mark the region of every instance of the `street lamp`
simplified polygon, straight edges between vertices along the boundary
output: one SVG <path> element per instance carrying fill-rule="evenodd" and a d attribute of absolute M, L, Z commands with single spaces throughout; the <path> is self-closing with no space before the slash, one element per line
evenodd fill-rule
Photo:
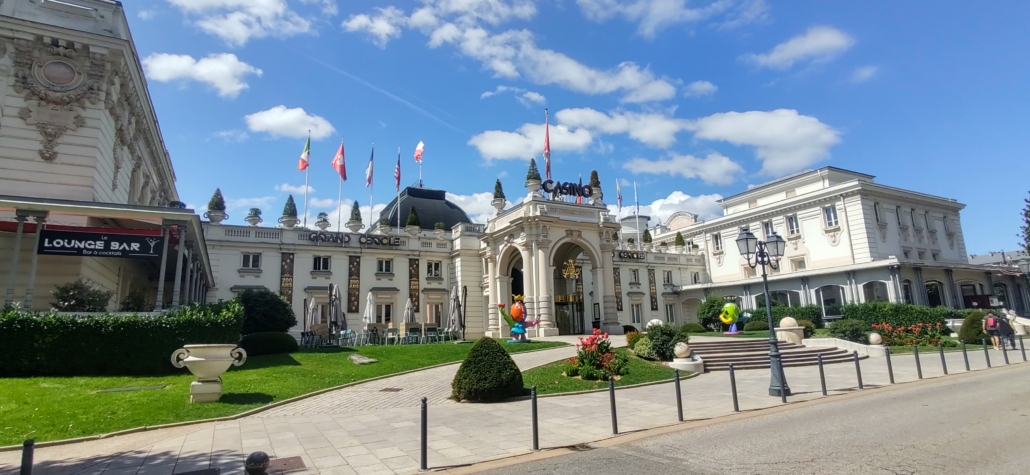
<path fill-rule="evenodd" d="M 791 395 L 790 389 L 783 374 L 781 356 L 778 347 L 778 342 L 775 334 L 771 306 L 766 267 L 775 270 L 779 268 L 779 262 L 785 252 L 785 240 L 774 232 L 770 234 L 765 242 L 759 240 L 748 230 L 743 230 L 735 241 L 741 254 L 745 257 L 749 266 L 753 269 L 760 265 L 762 269 L 762 275 L 769 332 L 769 355 L 771 375 L 769 394 L 772 396 Z"/>

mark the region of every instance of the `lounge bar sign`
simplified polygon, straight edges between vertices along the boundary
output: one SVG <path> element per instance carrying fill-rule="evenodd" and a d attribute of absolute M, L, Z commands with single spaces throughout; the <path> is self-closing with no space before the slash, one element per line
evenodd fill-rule
<path fill-rule="evenodd" d="M 41 232 L 37 254 L 54 255 L 126 258 L 152 258 L 161 256 L 164 238 L 159 235 L 145 235 L 55 230 L 44 229 Z"/>

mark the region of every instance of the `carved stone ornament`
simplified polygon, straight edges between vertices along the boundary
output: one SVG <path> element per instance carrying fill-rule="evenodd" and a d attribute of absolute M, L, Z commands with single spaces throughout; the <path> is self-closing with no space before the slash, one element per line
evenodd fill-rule
<path fill-rule="evenodd" d="M 840 243 L 841 229 L 839 226 L 824 229 L 824 234 L 828 241 L 831 246 L 836 246 Z"/>
<path fill-rule="evenodd" d="M 787 241 L 792 245 L 793 250 L 798 250 L 799 244 L 802 240 L 800 234 L 796 234 L 787 237 Z"/>
<path fill-rule="evenodd" d="M 902 239 L 902 242 L 909 242 L 910 238 L 909 237 L 908 229 L 909 230 L 908 226 L 902 225 L 900 226 L 899 227 L 899 234 Z"/>
<path fill-rule="evenodd" d="M 41 158 L 48 162 L 56 161 L 57 155 L 56 149 L 58 139 L 69 130 L 74 130 L 85 125 L 85 119 L 78 113 L 66 106 L 54 104 L 44 105 L 38 102 L 29 102 L 26 107 L 19 110 L 18 116 L 24 120 L 27 125 L 35 125 L 41 136 L 40 142 L 42 146 L 39 152 Z"/>
<path fill-rule="evenodd" d="M 574 230 L 568 229 L 565 232 L 567 237 L 574 241 L 579 240 L 580 240 L 582 236 L 582 232 L 578 230 Z"/>
<path fill-rule="evenodd" d="M 915 228 L 914 234 L 915 234 L 918 243 L 922 243 L 924 242 L 924 238 L 923 231 L 921 228 Z"/>
<path fill-rule="evenodd" d="M 1 59 L 6 56 L 7 50 L 7 46 L 6 41 L 0 39 L 0 59 Z M 0 1 L 0 5 L 2 5 L 3 1 Z"/>
<path fill-rule="evenodd" d="M 90 104 L 98 104 L 107 74 L 106 54 L 90 54 L 86 46 L 64 41 L 52 39 L 45 44 L 42 37 L 37 37 L 36 41 L 21 39 L 15 39 L 15 80 L 14 87 L 16 92 L 49 104 L 85 106 L 87 99 Z"/>
<path fill-rule="evenodd" d="M 713 257 L 716 262 L 716 264 L 719 268 L 723 266 L 724 258 L 725 254 L 722 251 L 715 253 L 714 252 Z"/>
<path fill-rule="evenodd" d="M 881 241 L 886 242 L 886 232 L 888 228 L 888 227 L 887 223 L 881 222 L 882 223 L 877 223 L 877 226 L 879 233 Z"/>
<path fill-rule="evenodd" d="M 935 230 L 928 230 L 927 233 L 931 244 L 936 246 L 938 243 L 937 231 Z"/>
<path fill-rule="evenodd" d="M 955 233 L 953 232 L 950 232 L 946 233 L 946 238 L 950 249 L 954 249 L 955 245 Z"/>

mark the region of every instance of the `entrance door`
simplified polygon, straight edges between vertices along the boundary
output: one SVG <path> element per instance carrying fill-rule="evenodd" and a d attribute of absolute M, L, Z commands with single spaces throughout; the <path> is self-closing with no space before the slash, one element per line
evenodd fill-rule
<path fill-rule="evenodd" d="M 556 303 L 557 324 L 560 335 L 577 334 L 583 334 L 583 303 Z"/>

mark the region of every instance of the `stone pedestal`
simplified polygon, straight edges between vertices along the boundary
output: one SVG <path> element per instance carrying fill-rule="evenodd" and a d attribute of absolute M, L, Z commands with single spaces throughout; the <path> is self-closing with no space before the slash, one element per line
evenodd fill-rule
<path fill-rule="evenodd" d="M 221 381 L 195 381 L 190 384 L 190 403 L 196 403 L 217 402 L 220 398 L 222 387 Z"/>
<path fill-rule="evenodd" d="M 798 326 L 792 327 L 780 327 L 776 329 L 776 335 L 778 340 L 781 341 L 801 345 L 802 341 L 804 338 L 804 327 Z"/>
<path fill-rule="evenodd" d="M 536 337 L 542 337 L 559 336 L 559 329 L 554 327 L 548 328 L 537 326 L 536 329 L 537 333 Z"/>
<path fill-rule="evenodd" d="M 1017 323 L 1013 323 L 1012 326 L 1014 330 L 1016 335 L 1027 335 L 1027 333 L 1026 326 L 1022 324 Z"/>
<path fill-rule="evenodd" d="M 688 371 L 696 373 L 704 373 L 705 370 L 703 361 L 700 357 L 695 356 L 688 358 L 674 358 L 672 362 L 668 364 L 670 368 L 682 371 Z"/>

